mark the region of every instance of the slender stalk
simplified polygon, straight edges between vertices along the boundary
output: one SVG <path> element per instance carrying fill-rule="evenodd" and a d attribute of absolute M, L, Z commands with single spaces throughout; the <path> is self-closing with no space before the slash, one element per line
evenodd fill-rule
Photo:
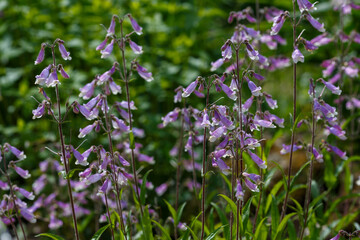
<path fill-rule="evenodd" d="M 15 199 L 16 197 L 14 193 L 13 186 L 11 182 L 11 180 L 8 174 L 7 173 L 7 168 L 5 158 L 5 153 L 3 150 L 3 157 L 4 169 L 4 173 L 2 173 L 6 176 L 8 183 L 9 187 L 12 201 L 13 201 L 14 208 L 15 214 L 18 220 L 25 240 L 27 240 L 27 237 L 22 223 L 21 218 L 19 215 L 19 210 L 16 204 Z M 17 239 L 19 239 L 18 236 L 17 232 L 15 227 L 15 232 Z"/>
<path fill-rule="evenodd" d="M 312 129 L 311 148 L 311 153 L 312 153 L 310 161 L 310 166 L 308 178 L 306 194 L 305 210 L 304 223 L 301 233 L 300 238 L 300 240 L 302 240 L 306 228 L 310 202 L 311 198 L 311 185 L 313 173 L 314 150 L 315 130 L 315 112 L 314 107 L 315 91 L 315 87 L 313 84 L 313 79 L 310 79 L 311 83 L 309 84 L 313 85 L 312 90 L 313 99 L 312 104 Z"/>
<path fill-rule="evenodd" d="M 125 52 L 124 45 L 124 39 L 123 26 L 122 21 L 120 25 L 121 31 L 121 47 L 118 42 L 119 47 L 121 52 L 122 57 L 123 75 L 124 80 L 126 88 L 126 93 L 128 109 L 129 125 L 130 130 L 129 131 L 129 141 L 131 141 L 130 136 L 131 135 L 133 126 L 132 125 L 132 119 L 130 105 L 130 100 L 129 81 L 126 66 Z M 136 171 L 134 150 L 131 146 L 131 162 L 133 174 L 134 175 L 135 187 L 136 195 L 139 203 L 141 214 L 142 217 L 143 215 L 143 209 L 139 193 L 138 180 Z"/>
<path fill-rule="evenodd" d="M 183 143 L 184 125 L 184 119 L 183 112 L 181 112 L 181 119 L 180 138 L 178 153 L 177 167 L 176 172 L 176 191 L 175 208 L 176 213 L 178 209 L 178 208 L 180 184 L 180 167 L 182 159 Z M 174 218 L 174 231 L 175 239 L 177 239 L 177 230 L 176 221 Z M 185 106 L 185 103 L 184 104 Z"/>
<path fill-rule="evenodd" d="M 62 127 L 62 122 L 63 124 L 61 113 L 61 108 L 59 91 L 58 84 L 56 84 L 55 88 L 57 103 L 58 111 L 58 115 L 57 122 L 60 140 L 61 144 L 61 148 L 62 156 L 65 168 L 66 175 L 68 175 L 70 168 L 69 163 L 66 158 L 65 144 L 64 139 Z M 74 200 L 73 199 L 71 186 L 69 178 L 66 178 L 67 184 L 68 193 L 70 200 L 73 221 L 75 234 L 76 239 L 79 240 L 79 235 L 78 231 L 77 222 L 74 204 Z M 54 50 L 54 46 L 51 47 L 52 51 L 53 63 L 54 67 L 56 67 L 55 55 Z"/>
<path fill-rule="evenodd" d="M 205 239 L 204 238 L 205 217 L 205 194 L 206 174 L 206 158 L 207 160 L 206 151 L 206 147 L 207 133 L 207 129 L 205 126 L 204 130 L 203 143 L 203 152 L 202 171 L 202 198 L 201 203 L 202 219 L 201 236 L 201 240 Z M 209 93 L 211 85 L 209 83 L 207 87 L 206 103 L 205 107 L 205 111 L 207 111 L 208 106 L 209 102 Z"/>
<path fill-rule="evenodd" d="M 295 138 L 295 131 L 293 127 L 294 126 L 290 126 L 292 127 L 291 139 L 291 143 L 290 154 L 288 170 L 287 183 L 287 189 L 284 201 L 283 203 L 280 221 L 284 218 L 286 212 L 288 199 L 290 191 L 291 175 L 292 166 L 293 154 L 293 150 Z M 293 124 L 295 124 L 296 118 L 296 102 L 297 98 L 296 91 L 296 81 L 297 83 L 296 74 L 296 64 L 293 60 Z M 296 40 L 296 15 L 295 0 L 293 0 L 293 47 L 295 50 Z"/>
<path fill-rule="evenodd" d="M 18 236 L 16 228 L 13 222 L 11 220 L 11 225 L 14 233 L 17 239 L 18 240 L 20 240 Z"/>

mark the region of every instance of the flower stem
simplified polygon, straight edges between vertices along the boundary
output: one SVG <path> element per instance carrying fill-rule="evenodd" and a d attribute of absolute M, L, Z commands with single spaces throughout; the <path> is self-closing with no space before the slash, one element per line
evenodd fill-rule
<path fill-rule="evenodd" d="M 70 169 L 69 162 L 67 162 L 66 156 L 65 145 L 62 127 L 61 106 L 60 101 L 59 88 L 57 83 L 55 87 L 58 111 L 58 115 L 57 122 L 60 140 L 61 144 L 61 148 L 62 156 L 65 168 L 66 175 L 67 177 Z M 74 203 L 70 181 L 68 177 L 66 179 L 67 183 L 68 195 L 69 195 L 72 213 L 75 235 L 76 239 L 79 240 L 79 235 L 78 231 L 76 215 L 75 210 Z M 54 67 L 56 67 L 55 55 L 54 50 L 54 46 L 50 49 L 52 49 L 53 63 Z"/>
<path fill-rule="evenodd" d="M 314 101 L 315 97 L 315 87 L 313 84 L 313 79 L 310 79 L 311 83 L 309 84 L 313 85 L 312 90 L 313 101 L 312 102 L 312 130 L 311 147 L 311 151 L 312 155 L 311 155 L 309 172 L 307 185 L 306 196 L 305 209 L 304 224 L 301 232 L 300 239 L 301 240 L 303 239 L 303 236 L 306 228 L 308 215 L 309 211 L 309 206 L 311 198 L 311 185 L 313 173 L 313 169 L 314 151 L 315 129 L 316 126 L 315 119 Z"/>
<path fill-rule="evenodd" d="M 293 156 L 293 152 L 295 137 L 295 129 L 291 125 L 292 129 L 291 138 L 291 143 L 290 154 L 288 170 L 287 183 L 287 189 L 283 204 L 282 209 L 280 220 L 281 221 L 284 217 L 286 212 L 288 199 L 290 191 L 291 176 L 292 164 Z M 297 83 L 296 74 L 296 64 L 293 60 L 293 124 L 295 124 L 296 118 L 296 102 L 297 98 L 296 91 L 296 81 Z M 295 0 L 293 0 L 293 47 L 295 50 L 296 40 L 296 15 Z"/>

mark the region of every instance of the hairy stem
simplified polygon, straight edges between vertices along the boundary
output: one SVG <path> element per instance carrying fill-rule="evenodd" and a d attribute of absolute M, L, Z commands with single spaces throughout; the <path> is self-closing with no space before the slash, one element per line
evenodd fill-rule
<path fill-rule="evenodd" d="M 293 150 L 295 138 L 295 130 L 292 125 L 291 139 L 291 143 L 290 154 L 288 170 L 287 183 L 287 189 L 283 204 L 282 209 L 280 220 L 281 221 L 284 217 L 286 212 L 288 199 L 290 191 L 291 176 L 292 166 L 293 154 Z M 296 74 L 296 64 L 293 60 L 293 124 L 295 124 L 296 118 L 296 102 L 297 98 L 296 91 L 296 81 L 297 83 Z M 296 44 L 296 15 L 295 0 L 293 0 L 293 47 L 295 50 Z"/>
<path fill-rule="evenodd" d="M 66 158 L 65 142 L 64 139 L 62 127 L 62 121 L 61 110 L 60 97 L 58 84 L 56 84 L 55 88 L 57 103 L 58 111 L 58 115 L 57 122 L 59 134 L 60 139 L 62 156 L 65 168 L 66 175 L 67 177 L 70 170 L 70 168 L 69 163 Z M 70 178 L 66 178 L 68 193 L 70 200 L 73 221 L 75 234 L 76 239 L 79 240 L 79 235 L 78 231 L 76 215 L 75 210 L 74 203 L 71 186 L 70 182 Z M 53 64 L 56 69 L 56 63 L 55 59 L 54 46 L 50 49 L 52 49 Z"/>
<path fill-rule="evenodd" d="M 309 211 L 309 206 L 311 198 L 311 185 L 313 173 L 313 161 L 315 156 L 314 155 L 314 150 L 315 130 L 316 125 L 315 120 L 315 112 L 314 107 L 315 91 L 315 87 L 313 84 L 313 79 L 310 79 L 311 83 L 309 84 L 313 85 L 312 90 L 313 99 L 312 104 L 312 130 L 311 147 L 311 151 L 312 155 L 311 155 L 309 172 L 307 185 L 306 196 L 305 209 L 304 224 L 301 232 L 300 239 L 301 240 L 303 239 L 303 236 L 306 228 L 308 215 Z"/>

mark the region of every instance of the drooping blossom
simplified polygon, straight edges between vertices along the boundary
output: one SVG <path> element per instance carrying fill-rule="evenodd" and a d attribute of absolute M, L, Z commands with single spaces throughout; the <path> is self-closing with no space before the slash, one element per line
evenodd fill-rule
<path fill-rule="evenodd" d="M 70 56 L 70 52 L 67 52 L 67 51 L 64 45 L 64 41 L 60 40 L 59 39 L 57 43 L 58 43 L 59 50 L 63 59 L 66 60 L 71 60 L 72 58 Z"/>
<path fill-rule="evenodd" d="M 137 65 L 136 69 L 138 73 L 142 78 L 148 82 L 150 82 L 154 80 L 154 79 L 151 72 L 150 72 L 145 68 L 138 64 Z"/>
<path fill-rule="evenodd" d="M 38 55 L 36 60 L 35 61 L 35 65 L 39 64 L 40 63 L 44 60 L 45 53 L 45 49 L 46 45 L 47 44 L 43 43 L 41 44 L 41 48 Z"/>
<path fill-rule="evenodd" d="M 113 46 L 115 41 L 113 38 L 112 41 L 111 40 L 110 44 L 107 45 L 105 49 L 100 51 L 101 55 L 102 53 L 101 58 L 106 58 L 110 56 L 113 50 Z"/>
<path fill-rule="evenodd" d="M 140 27 L 134 18 L 133 18 L 131 14 L 129 14 L 127 15 L 131 22 L 131 23 L 133 30 L 137 33 L 135 34 L 141 35 L 142 33 L 142 27 Z"/>
<path fill-rule="evenodd" d="M 304 62 L 304 56 L 300 51 L 298 48 L 295 48 L 292 54 L 292 58 L 294 62 L 294 63 L 298 63 L 300 60 L 300 62 Z"/>
<path fill-rule="evenodd" d="M 141 54 L 143 53 L 142 46 L 137 45 L 136 43 L 130 40 L 129 39 L 129 44 L 132 50 L 135 54 Z"/>

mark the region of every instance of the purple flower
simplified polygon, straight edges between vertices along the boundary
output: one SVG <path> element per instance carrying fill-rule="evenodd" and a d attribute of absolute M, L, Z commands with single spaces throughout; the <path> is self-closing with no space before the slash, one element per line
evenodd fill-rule
<path fill-rule="evenodd" d="M 64 41 L 60 40 L 59 39 L 58 44 L 59 50 L 63 59 L 66 60 L 71 60 L 72 58 L 70 56 L 70 52 L 66 52 L 68 51 L 66 50 L 64 44 L 63 46 Z"/>
<path fill-rule="evenodd" d="M 257 164 L 259 168 L 263 169 L 267 168 L 266 163 L 255 154 L 253 153 L 249 150 L 248 149 L 248 153 L 253 161 Z"/>
<path fill-rule="evenodd" d="M 62 77 L 67 79 L 70 78 L 69 76 L 65 71 L 62 65 L 60 63 L 58 67 L 58 68 L 60 71 L 60 73 Z"/>
<path fill-rule="evenodd" d="M 206 110 L 205 112 L 204 110 L 203 118 L 201 124 L 201 125 L 203 128 L 208 127 L 212 126 L 211 125 L 211 123 L 209 117 Z"/>
<path fill-rule="evenodd" d="M 264 93 L 265 99 L 267 103 L 271 109 L 275 109 L 278 108 L 277 101 L 272 99 L 272 96 L 270 94 Z"/>
<path fill-rule="evenodd" d="M 7 183 L 0 180 L 0 189 L 5 190 L 9 190 L 9 185 Z"/>
<path fill-rule="evenodd" d="M 310 42 L 314 45 L 318 47 L 321 46 L 325 45 L 333 41 L 333 39 L 332 38 L 328 38 L 327 35 L 329 34 L 325 33 L 322 33 L 324 34 L 319 35 L 311 40 Z"/>
<path fill-rule="evenodd" d="M 109 80 L 109 85 L 111 92 L 115 95 L 119 93 L 121 93 L 121 86 L 117 85 L 113 80 L 111 77 Z"/>
<path fill-rule="evenodd" d="M 256 51 L 248 41 L 245 41 L 246 48 L 249 58 L 254 61 L 259 60 L 259 55 L 258 51 Z"/>
<path fill-rule="evenodd" d="M 259 192 L 259 190 L 257 186 L 252 182 L 246 178 L 244 180 L 246 185 L 251 191 L 255 192 Z"/>
<path fill-rule="evenodd" d="M 323 162 L 323 155 L 319 153 L 315 147 L 314 147 L 312 151 L 313 154 L 316 161 L 317 160 L 319 162 Z"/>
<path fill-rule="evenodd" d="M 246 172 L 243 172 L 243 176 L 250 178 L 251 180 L 258 184 L 261 182 L 261 178 L 260 175 L 254 174 L 250 174 Z"/>
<path fill-rule="evenodd" d="M 116 69 L 116 65 L 118 64 L 114 63 L 111 69 L 102 74 L 99 78 L 99 81 L 98 82 L 100 85 L 109 80 L 109 79 L 114 73 Z"/>
<path fill-rule="evenodd" d="M 223 65 L 224 61 L 224 59 L 222 58 L 219 59 L 214 62 L 211 62 L 211 66 L 212 66 L 210 70 L 210 71 L 214 71 L 216 70 Z"/>
<path fill-rule="evenodd" d="M 113 46 L 115 41 L 113 38 L 111 42 L 110 43 L 110 44 L 107 45 L 105 49 L 100 51 L 101 55 L 102 53 L 101 58 L 107 58 L 111 54 L 113 50 Z"/>
<path fill-rule="evenodd" d="M 146 162 L 150 164 L 154 164 L 155 163 L 154 158 L 144 154 L 138 154 L 138 161 L 142 162 Z"/>
<path fill-rule="evenodd" d="M 85 181 L 86 185 L 89 185 L 98 181 L 103 177 L 103 174 L 97 173 L 92 175 L 88 177 L 87 177 Z"/>
<path fill-rule="evenodd" d="M 219 158 L 215 160 L 217 165 L 222 172 L 223 174 L 228 175 L 230 173 L 229 169 L 230 171 L 230 167 L 220 158 Z"/>
<path fill-rule="evenodd" d="M 221 82 L 220 84 L 223 91 L 230 99 L 235 100 L 237 99 L 236 92 L 232 91 L 228 86 Z"/>
<path fill-rule="evenodd" d="M 347 67 L 343 67 L 343 69 L 346 75 L 350 77 L 351 78 L 359 77 L 358 76 L 358 71 L 360 70 L 351 66 L 345 66 Z"/>
<path fill-rule="evenodd" d="M 238 201 L 241 200 L 243 200 L 244 194 L 241 184 L 239 179 L 237 179 L 236 189 L 235 192 L 235 196 Z"/>
<path fill-rule="evenodd" d="M 312 51 L 318 49 L 318 47 L 313 44 L 309 41 L 305 39 L 303 39 L 303 42 L 306 50 L 311 52 Z"/>
<path fill-rule="evenodd" d="M 304 15 L 306 16 L 305 17 L 314 28 L 321 32 L 325 32 L 324 24 L 322 24 L 315 19 L 308 13 Z"/>
<path fill-rule="evenodd" d="M 171 122 L 175 122 L 177 119 L 179 114 L 179 110 L 177 107 L 174 111 L 170 111 L 166 116 L 161 118 L 162 122 L 163 120 L 163 125 L 164 127 L 168 125 L 167 124 Z"/>
<path fill-rule="evenodd" d="M 143 52 L 142 47 L 138 45 L 134 42 L 130 40 L 129 39 L 129 44 L 131 48 L 135 54 L 142 54 Z"/>
<path fill-rule="evenodd" d="M 6 148 L 7 146 L 13 154 L 20 160 L 22 160 L 26 158 L 26 156 L 23 151 L 21 151 L 15 147 L 10 145 L 11 144 L 6 144 Z"/>
<path fill-rule="evenodd" d="M 28 221 L 32 223 L 36 223 L 36 219 L 34 215 L 29 210 L 25 208 L 21 208 L 20 210 L 20 214 Z"/>
<path fill-rule="evenodd" d="M 81 97 L 85 100 L 90 99 L 90 98 L 93 94 L 95 89 L 95 80 L 94 80 L 91 82 L 86 84 L 84 87 L 80 88 L 80 92 L 79 97 Z"/>
<path fill-rule="evenodd" d="M 30 200 L 34 200 L 35 198 L 34 194 L 32 192 L 28 192 L 28 191 L 22 188 L 15 186 L 14 189 L 16 191 L 23 195 L 25 197 Z"/>
<path fill-rule="evenodd" d="M 196 79 L 196 80 L 189 84 L 189 85 L 184 91 L 182 94 L 182 97 L 185 98 L 189 96 L 196 88 L 198 84 L 198 79 Z"/>
<path fill-rule="evenodd" d="M 219 138 L 225 133 L 227 128 L 225 127 L 227 126 L 221 126 L 223 127 L 218 127 L 216 130 L 212 131 L 210 131 L 210 135 L 209 140 L 210 142 L 214 142 L 217 138 Z"/>
<path fill-rule="evenodd" d="M 120 119 L 115 116 L 111 116 L 112 123 L 112 127 L 113 125 L 114 129 L 118 129 L 123 132 L 128 132 L 130 129 L 130 127 L 126 125 L 124 121 Z"/>
<path fill-rule="evenodd" d="M 255 84 L 255 83 L 250 80 L 248 80 L 248 86 L 253 96 L 260 96 L 262 95 L 261 90 L 262 88 L 259 86 L 258 88 Z"/>
<path fill-rule="evenodd" d="M 48 65 L 45 69 L 41 70 L 43 71 L 39 74 L 41 75 L 36 75 L 36 79 L 35 84 L 42 85 L 44 85 L 46 81 L 46 80 L 49 76 L 50 70 L 52 66 L 52 64 Z"/>
<path fill-rule="evenodd" d="M 44 60 L 45 53 L 45 49 L 46 45 L 47 44 L 43 43 L 41 44 L 41 48 L 36 60 L 35 61 L 35 65 L 39 64 L 40 63 Z"/>
<path fill-rule="evenodd" d="M 115 154 L 118 156 L 119 162 L 122 164 L 120 165 L 126 166 L 130 166 L 129 162 L 124 159 L 119 153 Z"/>
<path fill-rule="evenodd" d="M 54 87 L 58 84 L 61 84 L 59 80 L 58 81 L 57 71 L 56 73 L 55 69 L 53 69 L 49 76 L 46 80 L 46 86 L 49 87 Z"/>
<path fill-rule="evenodd" d="M 91 124 L 82 129 L 80 128 L 79 132 L 80 132 L 78 136 L 78 138 L 83 138 L 92 131 L 95 126 L 95 124 Z"/>
<path fill-rule="evenodd" d="M 336 65 L 336 62 L 335 61 L 331 61 L 327 62 L 323 62 L 325 63 L 321 65 L 327 68 L 322 71 L 323 77 L 327 77 L 330 76 L 335 69 Z"/>
<path fill-rule="evenodd" d="M 228 60 L 231 59 L 232 56 L 231 41 L 229 40 L 228 39 L 222 47 L 221 46 L 222 56 L 224 60 Z"/>
<path fill-rule="evenodd" d="M 312 5 L 309 1 L 305 0 L 297 0 L 297 1 L 299 8 L 300 12 L 307 11 L 316 10 L 315 5 L 314 7 L 315 3 L 313 4 Z"/>
<path fill-rule="evenodd" d="M 328 131 L 342 140 L 346 140 L 347 139 L 345 135 L 345 131 L 341 129 L 342 128 L 338 125 L 333 125 L 335 126 L 327 127 Z"/>
<path fill-rule="evenodd" d="M 113 16 L 111 20 L 111 23 L 107 31 L 107 35 L 105 36 L 110 36 L 115 34 L 115 27 L 116 25 L 115 20 L 116 16 Z"/>
<path fill-rule="evenodd" d="M 295 48 L 292 54 L 292 58 L 294 62 L 294 63 L 298 63 L 300 60 L 300 62 L 304 62 L 304 57 L 303 55 L 298 48 Z"/>
<path fill-rule="evenodd" d="M 331 240 L 339 240 L 341 236 L 342 235 L 338 234 L 336 236 L 330 239 Z"/>
<path fill-rule="evenodd" d="M 330 83 L 325 81 L 326 80 L 321 79 L 321 81 L 326 87 L 328 89 L 334 94 L 339 95 L 341 95 L 341 91 L 342 92 L 339 87 L 335 87 L 334 85 Z"/>
<path fill-rule="evenodd" d="M 340 149 L 335 146 L 333 146 L 329 144 L 327 144 L 327 148 L 328 146 L 327 150 L 333 152 L 341 158 L 341 159 L 346 160 L 349 158 L 346 156 L 346 152 L 341 151 Z"/>
<path fill-rule="evenodd" d="M 283 147 L 280 152 L 280 154 L 284 155 L 285 154 L 289 153 L 291 150 L 291 145 L 287 145 L 283 144 L 282 147 Z M 293 147 L 293 152 L 297 151 L 298 150 L 303 148 L 302 145 L 298 145 L 294 144 Z"/>
<path fill-rule="evenodd" d="M 288 14 L 287 12 L 281 12 L 283 13 L 279 13 L 281 14 L 273 18 L 273 25 L 271 29 L 270 35 L 277 35 L 281 29 L 283 25 Z"/>
<path fill-rule="evenodd" d="M 43 102 L 39 104 L 38 108 L 33 110 L 32 111 L 33 116 L 32 119 L 41 118 L 45 113 L 46 100 L 43 101 Z"/>
<path fill-rule="evenodd" d="M 63 224 L 63 223 L 59 218 L 58 220 L 55 216 L 55 213 L 51 213 L 50 216 L 50 221 L 48 227 L 51 229 L 56 229 L 60 228 Z"/>
<path fill-rule="evenodd" d="M 244 112 L 248 111 L 252 104 L 254 99 L 254 98 L 253 94 L 249 99 L 248 98 L 242 106 L 242 108 Z"/>
<path fill-rule="evenodd" d="M 47 178 L 48 177 L 44 174 L 40 176 L 32 185 L 33 191 L 34 191 L 36 195 L 40 193 L 45 186 Z"/>
<path fill-rule="evenodd" d="M 138 64 L 137 63 L 137 67 L 136 69 L 138 73 L 142 78 L 148 82 L 150 82 L 154 80 L 153 76 L 152 78 L 152 73 L 150 72 L 148 72 L 148 70 L 140 65 Z"/>
<path fill-rule="evenodd" d="M 107 43 L 108 39 L 107 37 L 106 37 L 103 42 L 100 43 L 96 48 L 97 52 L 99 50 L 103 50 L 105 47 Z"/>
<path fill-rule="evenodd" d="M 142 33 L 142 27 L 139 26 L 135 19 L 134 20 L 131 14 L 128 14 L 129 19 L 130 19 L 133 30 L 137 33 L 135 34 L 141 35 Z"/>
<path fill-rule="evenodd" d="M 103 184 L 99 189 L 97 195 L 99 196 L 103 196 L 104 194 L 105 192 L 105 194 L 108 193 L 108 192 L 111 187 L 111 183 L 110 179 L 106 179 Z"/>
<path fill-rule="evenodd" d="M 155 191 L 158 196 L 162 196 L 166 191 L 168 187 L 168 184 L 166 183 L 164 183 L 162 184 L 156 188 L 155 187 Z"/>

